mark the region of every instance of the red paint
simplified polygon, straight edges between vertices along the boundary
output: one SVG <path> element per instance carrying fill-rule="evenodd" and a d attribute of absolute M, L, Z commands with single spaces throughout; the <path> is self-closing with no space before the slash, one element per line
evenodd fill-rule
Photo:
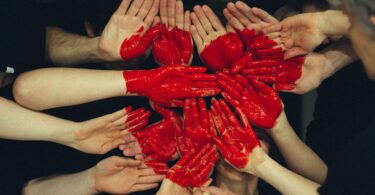
<path fill-rule="evenodd" d="M 249 156 L 254 148 L 260 145 L 259 141 L 248 120 L 244 113 L 241 109 L 236 109 L 237 113 L 237 116 L 233 113 L 225 101 L 221 99 L 222 100 L 217 101 L 214 97 L 212 100 L 211 114 L 212 113 L 215 123 L 220 134 L 221 138 L 215 136 L 214 140 L 227 162 L 228 162 L 238 169 L 244 168 L 248 164 Z M 242 126 L 237 117 L 241 118 Z"/>
<path fill-rule="evenodd" d="M 229 68 L 236 60 L 240 59 L 243 54 L 244 47 L 242 42 L 240 38 L 234 33 L 228 33 L 221 36 L 216 39 L 206 46 L 200 54 L 202 60 L 211 70 L 216 71 L 221 70 L 225 68 Z"/>
<path fill-rule="evenodd" d="M 235 79 L 231 78 L 232 76 L 217 74 L 218 78 L 218 84 L 224 92 L 223 91 L 223 96 L 233 107 L 243 109 L 246 115 L 253 124 L 262 128 L 272 128 L 274 125 L 276 120 L 280 114 L 282 110 L 282 105 L 281 100 L 276 91 L 262 82 L 255 80 L 250 80 L 250 85 L 247 87 L 240 85 Z M 236 86 L 232 83 L 237 83 Z"/>
<path fill-rule="evenodd" d="M 171 169 L 167 174 L 166 178 L 175 183 L 183 187 L 188 187 L 192 188 L 196 187 L 200 187 L 209 180 L 208 178 L 215 165 L 215 164 L 219 157 L 215 147 L 211 144 L 207 144 L 198 150 L 199 151 L 189 152 L 182 157 Z"/>
<path fill-rule="evenodd" d="M 211 142 L 212 138 L 215 134 L 215 130 L 212 119 L 210 117 L 207 110 L 206 105 L 203 99 L 199 98 L 197 103 L 197 100 L 193 98 L 185 100 L 184 113 L 184 128 L 176 132 L 176 136 L 179 150 L 182 155 L 186 154 L 190 151 L 197 151 L 205 145 Z"/>
<path fill-rule="evenodd" d="M 188 65 L 192 56 L 193 50 L 193 46 L 191 37 L 189 32 L 180 29 L 176 27 L 170 30 L 164 25 L 159 24 L 161 29 L 161 34 L 154 40 L 152 47 L 152 51 L 155 59 L 159 64 L 164 65 L 179 64 L 183 64 Z"/>
<path fill-rule="evenodd" d="M 216 83 L 216 75 L 205 74 L 206 68 L 202 67 L 197 67 L 177 65 L 168 65 L 156 69 L 150 70 L 124 71 L 123 75 L 126 85 L 127 93 L 131 93 L 146 97 L 155 102 L 169 107 L 174 106 L 183 106 L 183 99 L 197 97 L 201 97 L 217 95 L 220 91 L 220 89 Z"/>
<path fill-rule="evenodd" d="M 144 54 L 154 39 L 158 36 L 160 32 L 160 28 L 159 26 L 155 26 L 149 29 L 144 33 L 143 34 L 144 29 L 143 25 L 135 34 L 130 37 L 125 39 L 121 45 L 120 50 L 120 54 L 123 60 L 128 61 L 138 57 Z"/>

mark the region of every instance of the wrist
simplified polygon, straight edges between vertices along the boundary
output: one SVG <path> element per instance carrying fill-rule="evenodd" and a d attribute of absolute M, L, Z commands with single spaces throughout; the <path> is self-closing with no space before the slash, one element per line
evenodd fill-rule
<path fill-rule="evenodd" d="M 288 133 L 289 135 L 292 130 L 293 132 L 293 130 L 286 116 L 285 111 L 282 111 L 280 115 L 276 121 L 276 123 L 274 127 L 270 129 L 267 129 L 266 131 L 274 140 L 278 138 L 288 136 Z"/>
<path fill-rule="evenodd" d="M 126 90 L 126 94 L 135 94 L 142 95 L 142 92 L 144 92 L 147 86 L 147 84 L 151 77 L 151 75 L 149 74 L 152 70 L 145 71 L 145 70 L 134 70 L 130 71 L 123 71 L 123 77 L 125 82 Z"/>
<path fill-rule="evenodd" d="M 95 168 L 96 170 L 95 166 L 91 168 L 86 171 L 86 180 L 88 188 L 89 195 L 90 194 L 96 194 L 100 193 L 100 190 L 97 189 L 96 184 L 96 179 Z"/>

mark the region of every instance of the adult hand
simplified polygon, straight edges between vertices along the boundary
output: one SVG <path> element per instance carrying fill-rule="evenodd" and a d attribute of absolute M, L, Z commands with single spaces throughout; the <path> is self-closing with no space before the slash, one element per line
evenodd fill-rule
<path fill-rule="evenodd" d="M 150 28 L 154 19 L 158 12 L 159 6 L 159 0 L 123 0 L 108 22 L 103 31 L 99 41 L 99 51 L 107 61 L 118 61 L 122 59 L 128 61 L 140 56 L 144 54 L 154 39 L 160 32 L 160 28 L 157 26 Z"/>
<path fill-rule="evenodd" d="M 175 135 L 177 128 L 181 128 L 182 124 L 182 119 L 178 114 L 171 110 L 164 108 L 157 104 L 153 104 L 153 108 L 159 113 L 163 116 L 163 120 L 160 121 L 148 126 L 145 128 L 134 131 L 125 138 L 126 142 L 124 145 L 120 146 L 120 149 L 123 150 L 125 156 L 136 156 L 138 159 L 140 154 L 143 156 L 142 159 L 148 167 L 152 167 L 156 173 L 162 174 L 166 174 L 169 169 L 167 163 L 172 160 L 178 158 L 177 150 L 177 146 L 176 142 Z"/>
<path fill-rule="evenodd" d="M 236 108 L 236 112 L 241 119 L 242 125 L 238 120 L 225 101 L 221 99 L 219 102 L 213 103 L 210 111 L 211 111 L 217 128 L 220 134 L 221 138 L 215 136 L 213 139 L 221 152 L 225 160 L 230 164 L 237 169 L 241 170 L 245 168 L 253 160 L 249 158 L 253 150 L 260 147 L 260 143 L 248 120 L 246 116 L 240 108 Z"/>
<path fill-rule="evenodd" d="M 160 12 L 161 24 L 159 24 L 161 29 L 160 35 L 154 40 L 152 47 L 152 51 L 156 62 L 160 65 L 182 64 L 186 65 L 190 65 L 193 55 L 193 48 L 192 39 L 190 35 L 190 27 L 191 23 L 190 18 L 190 12 L 186 11 L 184 14 L 183 2 L 174 0 L 160 0 Z"/>
<path fill-rule="evenodd" d="M 300 79 L 302 74 L 302 67 L 305 60 L 305 56 L 300 56 L 296 57 L 287 60 L 279 59 L 280 60 L 274 59 L 269 59 L 252 61 L 247 63 L 245 68 L 242 72 L 242 74 L 247 76 L 247 78 L 251 79 L 255 79 L 266 83 L 270 83 L 274 84 L 275 89 L 280 90 L 294 90 L 296 81 Z"/>
<path fill-rule="evenodd" d="M 312 51 L 322 43 L 327 37 L 324 31 L 325 27 L 325 20 L 321 13 L 305 13 L 290 17 L 289 17 L 278 23 L 274 25 L 268 27 L 263 30 L 267 35 L 267 33 L 280 32 L 281 41 L 286 50 L 285 55 L 286 59 L 300 55 L 304 55 Z"/>
<path fill-rule="evenodd" d="M 171 183 L 187 188 L 201 187 L 202 186 L 209 181 L 208 177 L 214 167 L 215 163 L 218 159 L 218 154 L 216 150 L 216 147 L 210 144 L 203 146 L 200 151 L 194 152 L 189 152 L 184 155 L 169 171 L 167 175 L 165 180 L 169 180 Z M 160 190 L 161 192 L 163 189 L 163 184 Z"/>
<path fill-rule="evenodd" d="M 91 179 L 92 177 L 94 186 L 96 193 L 104 192 L 116 194 L 126 194 L 134 192 L 147 190 L 152 189 L 157 187 L 159 182 L 163 180 L 164 176 L 155 174 L 153 170 L 149 168 L 142 168 L 140 160 L 127 159 L 122 157 L 113 156 L 99 162 L 96 166 L 90 169 Z"/>
<path fill-rule="evenodd" d="M 176 132 L 176 137 L 179 151 L 182 156 L 190 151 L 194 152 L 199 150 L 208 143 L 212 142 L 212 138 L 216 133 L 214 126 L 213 121 L 207 110 L 205 102 L 203 98 L 199 98 L 198 101 L 194 98 L 185 100 L 184 113 L 184 129 L 178 128 Z"/>
<path fill-rule="evenodd" d="M 73 141 L 67 144 L 77 149 L 86 153 L 103 154 L 117 147 L 125 141 L 122 138 L 126 133 L 128 131 L 136 130 L 144 127 L 148 122 L 149 114 L 143 108 L 133 111 L 132 110 L 131 106 L 111 114 L 87 121 L 79 123 L 77 129 L 73 131 Z"/>
<path fill-rule="evenodd" d="M 215 75 L 205 74 L 207 68 L 201 67 L 192 67 L 180 65 L 168 65 L 156 69 L 150 70 L 124 71 L 123 74 L 126 84 L 127 93 L 133 93 L 150 98 L 153 102 L 169 107 L 183 107 L 184 103 L 183 99 L 189 98 L 211 96 L 218 94 L 221 90 L 217 87 Z"/>
<path fill-rule="evenodd" d="M 233 32 L 227 32 L 225 28 L 221 23 L 218 17 L 214 13 L 208 6 L 204 5 L 205 6 L 195 6 L 194 11 L 191 15 L 191 19 L 193 24 L 190 30 L 194 41 L 197 47 L 199 55 L 202 60 L 210 69 L 214 71 L 221 70 L 228 67 L 242 56 L 244 48 L 243 44 L 240 38 Z"/>
<path fill-rule="evenodd" d="M 263 83 L 259 81 L 255 80 L 250 80 L 248 84 L 237 78 L 244 78 L 239 75 L 235 77 L 228 74 L 229 73 L 222 72 L 217 74 L 218 78 L 218 83 L 224 92 L 222 94 L 225 99 L 234 107 L 243 109 L 246 115 L 253 124 L 259 127 L 267 129 L 272 128 L 275 124 L 276 119 L 278 118 L 282 110 L 282 103 L 280 98 L 278 94 L 275 90 Z"/>

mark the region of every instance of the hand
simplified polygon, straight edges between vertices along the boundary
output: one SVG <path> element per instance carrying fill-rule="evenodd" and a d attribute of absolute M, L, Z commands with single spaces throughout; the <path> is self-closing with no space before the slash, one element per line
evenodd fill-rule
<path fill-rule="evenodd" d="M 221 23 L 218 17 L 214 13 L 208 6 L 204 5 L 203 7 L 199 6 L 194 6 L 194 13 L 191 13 L 191 18 L 193 25 L 190 29 L 193 38 L 198 50 L 199 55 L 202 60 L 210 69 L 214 71 L 221 70 L 228 67 L 242 56 L 244 48 L 243 44 L 241 40 L 235 33 L 231 32 L 227 32 L 225 28 Z"/>
<path fill-rule="evenodd" d="M 280 40 L 278 33 L 268 34 L 267 36 L 262 34 L 262 29 L 270 25 L 278 22 L 277 19 L 263 10 L 255 7 L 252 8 L 240 1 L 237 1 L 236 4 L 228 3 L 227 8 L 223 11 L 225 16 L 228 21 L 228 27 L 235 29 L 245 43 L 247 47 L 247 51 L 243 57 L 239 60 L 234 63 L 231 67 L 231 73 L 234 74 L 241 72 L 247 62 L 250 62 L 259 59 L 283 59 L 283 49 L 280 44 Z"/>
<path fill-rule="evenodd" d="M 152 28 L 149 28 L 158 12 L 159 6 L 159 0 L 133 0 L 135 1 L 127 0 L 123 0 L 118 8 L 112 16 L 103 31 L 99 41 L 99 49 L 101 53 L 107 61 L 118 61 L 122 59 L 128 61 L 140 56 L 144 54 L 154 39 L 160 32 L 160 28 L 156 26 Z"/>
<path fill-rule="evenodd" d="M 161 31 L 160 35 L 154 40 L 152 47 L 152 51 L 156 62 L 161 65 L 182 64 L 186 65 L 190 65 L 193 55 L 193 48 L 192 39 L 190 35 L 190 27 L 191 23 L 190 18 L 190 14 L 189 10 L 184 13 L 183 2 L 174 0 L 161 0 L 160 5 Z"/>
<path fill-rule="evenodd" d="M 289 17 L 285 19 L 279 23 L 268 27 L 264 29 L 265 33 L 280 32 L 281 40 L 282 43 L 286 49 L 285 56 L 286 59 L 300 55 L 304 55 L 312 51 L 322 43 L 328 36 L 323 32 L 325 20 L 320 13 L 306 13 L 304 14 L 300 14 L 295 16 Z"/>
<path fill-rule="evenodd" d="M 311 91 L 318 87 L 325 79 L 332 75 L 335 71 L 334 67 L 330 63 L 330 62 L 324 54 L 319 54 L 314 52 L 310 52 L 306 57 L 304 62 L 302 65 L 301 75 L 299 79 L 295 81 L 294 85 L 290 85 L 290 87 L 276 84 L 274 86 L 275 89 L 281 91 L 290 92 L 298 94 L 303 94 Z"/>
<path fill-rule="evenodd" d="M 194 152 L 189 152 L 182 157 L 169 171 L 166 177 L 166 180 L 170 180 L 171 182 L 176 184 L 182 187 L 188 187 L 193 188 L 202 186 L 209 181 L 208 177 L 214 167 L 215 163 L 218 159 L 218 154 L 216 150 L 216 147 L 210 144 L 203 146 L 200 151 Z"/>
<path fill-rule="evenodd" d="M 193 99 L 186 99 L 184 109 L 184 129 L 178 128 L 176 132 L 176 137 L 179 151 L 182 156 L 190 151 L 192 152 L 200 150 L 206 144 L 211 142 L 212 138 L 216 133 L 214 126 L 213 121 L 207 110 L 205 101 L 201 98 L 198 99 L 198 104 L 196 99 L 192 98 Z"/>
<path fill-rule="evenodd" d="M 176 131 L 177 127 L 181 128 L 182 124 L 182 120 L 180 116 L 173 111 L 162 107 L 159 105 L 153 103 L 153 109 L 163 116 L 163 120 L 155 123 L 143 129 L 139 129 L 136 131 L 132 131 L 132 134 L 126 135 L 129 137 L 124 139 L 128 140 L 124 145 L 120 146 L 120 150 L 123 150 L 125 156 L 136 156 L 136 158 L 140 158 L 136 155 L 142 154 L 143 155 L 142 159 L 148 167 L 152 167 L 156 173 L 162 174 L 166 174 L 169 169 L 167 163 L 168 162 L 178 157 L 177 150 L 177 146 L 175 136 Z"/>
<path fill-rule="evenodd" d="M 265 84 L 259 81 L 255 80 L 249 80 L 250 83 L 246 83 L 236 77 L 243 78 L 239 74 L 235 77 L 230 75 L 223 72 L 224 73 L 217 73 L 218 79 L 218 83 L 224 92 L 222 94 L 225 99 L 235 108 L 242 108 L 249 119 L 253 124 L 259 127 L 267 129 L 272 128 L 275 124 L 276 119 L 278 118 L 282 110 L 282 103 L 280 97 L 276 91 Z"/>
<path fill-rule="evenodd" d="M 236 108 L 236 112 L 241 119 L 242 125 L 237 119 L 226 103 L 222 98 L 218 103 L 215 99 L 211 99 L 213 100 L 211 110 L 210 110 L 214 119 L 215 124 L 220 134 L 221 138 L 215 136 L 213 139 L 221 152 L 225 160 L 234 167 L 240 170 L 245 168 L 250 162 L 249 155 L 252 153 L 253 149 L 259 147 L 260 145 L 259 141 L 248 120 L 246 116 L 240 108 Z"/>
<path fill-rule="evenodd" d="M 249 79 L 253 79 L 268 83 L 274 83 L 275 89 L 280 90 L 294 90 L 296 81 L 301 78 L 302 70 L 302 65 L 305 60 L 305 56 L 300 56 L 286 60 L 282 60 L 284 59 L 278 60 L 274 59 L 260 60 L 249 62 L 246 64 L 246 68 L 242 72 L 242 74 L 247 76 Z"/>
<path fill-rule="evenodd" d="M 80 123 L 76 130 L 74 130 L 73 139 L 73 143 L 67 144 L 79 150 L 87 153 L 102 154 L 106 153 L 124 142 L 122 138 L 126 133 L 126 131 L 139 129 L 144 127 L 148 123 L 149 113 L 143 109 L 139 109 L 131 112 L 131 106 L 111 114 L 101 117 Z"/>
<path fill-rule="evenodd" d="M 202 67 L 193 67 L 178 65 L 168 65 L 156 69 L 150 70 L 124 71 L 123 74 L 126 84 L 127 93 L 133 93 L 150 98 L 150 100 L 167 107 L 183 107 L 185 102 L 181 99 L 209 96 L 212 96 L 220 93 L 220 89 L 217 87 L 215 75 L 203 74 L 206 72 L 206 68 Z"/>
<path fill-rule="evenodd" d="M 96 193 L 103 192 L 118 194 L 127 194 L 132 192 L 141 191 L 152 189 L 157 187 L 159 182 L 163 180 L 164 176 L 155 174 L 152 169 L 146 168 L 141 168 L 141 160 L 136 160 L 128 159 L 121 157 L 113 156 L 99 162 L 96 166 L 90 169 L 90 178 L 94 179 L 94 186 Z"/>

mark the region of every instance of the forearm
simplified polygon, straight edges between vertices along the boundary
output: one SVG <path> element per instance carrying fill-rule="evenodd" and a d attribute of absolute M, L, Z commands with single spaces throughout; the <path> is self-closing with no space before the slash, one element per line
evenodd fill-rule
<path fill-rule="evenodd" d="M 101 62 L 106 61 L 104 56 L 100 55 L 98 44 L 99 42 L 99 37 L 91 38 L 87 37 L 73 34 L 66 32 L 61 29 L 52 27 L 47 27 L 46 40 L 46 58 L 53 63 L 57 65 L 64 66 L 70 66 L 85 63 L 97 62 Z"/>
<path fill-rule="evenodd" d="M 67 195 L 65 194 L 74 195 L 91 195 L 96 194 L 94 186 L 94 181 L 91 174 L 91 169 L 73 174 L 57 176 L 49 178 L 44 178 L 36 179 L 31 181 L 25 186 L 24 191 L 24 195 L 48 195 L 52 194 L 57 195 Z"/>
<path fill-rule="evenodd" d="M 350 40 L 346 38 L 341 38 L 341 39 L 335 42 L 331 45 L 322 51 L 321 54 L 324 55 L 327 60 L 327 61 L 326 72 L 325 78 L 327 78 L 331 76 L 343 68 L 357 60 L 359 59 L 355 53 L 355 52 L 351 46 Z"/>
<path fill-rule="evenodd" d="M 293 171 L 320 184 L 324 182 L 327 175 L 328 167 L 315 152 L 310 149 L 298 136 L 288 122 L 287 123 L 276 127 L 269 133 L 287 163 L 288 167 Z"/>
<path fill-rule="evenodd" d="M 15 103 L 5 99 L 0 98 L 0 136 L 1 138 L 17 140 L 29 140 L 50 141 L 58 143 L 68 145 L 72 143 L 73 137 L 73 132 L 76 127 L 77 129 L 77 123 L 57 118 L 44 114 L 28 110 L 20 106 Z"/>
<path fill-rule="evenodd" d="M 351 25 L 349 18 L 344 12 L 337 10 L 329 10 L 322 12 L 318 12 L 315 14 L 319 14 L 320 17 L 318 17 L 320 24 L 318 27 L 322 32 L 324 34 L 328 37 L 340 35 L 346 35 Z"/>
<path fill-rule="evenodd" d="M 255 167 L 255 174 L 265 181 L 271 185 L 283 194 L 288 195 L 309 195 L 318 194 L 318 189 L 320 185 L 301 176 L 283 167 L 265 154 L 265 158 L 263 162 Z"/>
<path fill-rule="evenodd" d="M 17 78 L 13 88 L 13 93 L 16 101 L 22 105 L 32 109 L 39 110 L 79 104 L 112 97 L 122 96 L 126 94 L 126 89 L 122 71 L 108 71 L 84 69 L 62 68 L 46 68 L 32 71 L 25 73 Z"/>

